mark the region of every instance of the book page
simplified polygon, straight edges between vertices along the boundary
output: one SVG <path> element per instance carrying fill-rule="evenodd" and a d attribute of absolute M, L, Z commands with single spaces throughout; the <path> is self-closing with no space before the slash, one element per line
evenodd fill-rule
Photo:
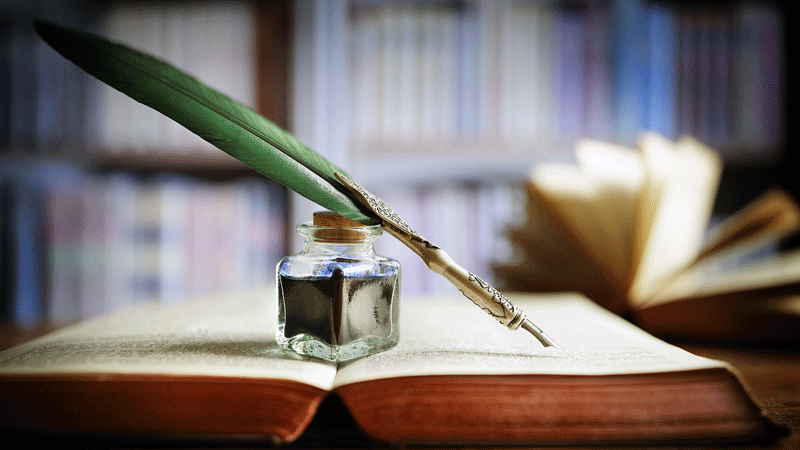
<path fill-rule="evenodd" d="M 747 263 L 735 268 L 727 268 L 723 258 L 718 258 L 708 257 L 698 264 L 679 274 L 661 289 L 658 294 L 650 298 L 642 307 L 648 307 L 677 300 L 691 298 L 700 298 L 733 293 L 741 293 L 791 285 L 800 285 L 800 250 L 794 250 L 784 253 L 780 253 Z M 750 297 L 742 296 L 742 298 L 752 301 Z"/>
<path fill-rule="evenodd" d="M 614 241 L 615 229 L 604 222 L 605 215 L 600 212 L 600 187 L 597 180 L 582 172 L 579 167 L 557 163 L 545 163 L 537 166 L 533 171 L 531 177 L 532 188 L 541 201 L 553 208 L 566 229 L 571 232 L 592 261 L 615 282 L 621 285 L 625 274 L 625 268 L 619 266 L 620 259 L 615 257 L 615 248 L 611 245 Z"/>
<path fill-rule="evenodd" d="M 788 193 L 779 188 L 773 188 L 750 203 L 741 210 L 727 218 L 709 232 L 709 237 L 702 251 L 698 257 L 699 261 L 708 256 L 714 256 L 721 252 L 745 254 L 770 244 L 777 244 L 780 240 L 797 232 L 800 227 L 800 207 Z"/>
<path fill-rule="evenodd" d="M 336 370 L 334 364 L 302 357 L 280 350 L 275 339 L 277 313 L 275 306 L 275 292 L 274 288 L 234 295 L 219 296 L 178 306 L 166 306 L 153 303 L 139 304 L 118 314 L 102 317 L 75 325 L 0 353 L 0 375 L 61 374 L 117 374 L 176 375 L 265 378 L 293 380 L 327 390 L 331 389 Z"/>
<path fill-rule="evenodd" d="M 580 293 L 592 299 L 613 312 L 617 313 L 627 309 L 627 291 L 608 281 L 608 274 L 603 272 L 586 252 L 580 249 L 581 243 L 574 238 L 558 216 L 551 208 L 537 200 L 537 196 L 529 185 L 526 206 L 526 220 L 520 227 L 506 231 L 513 250 L 509 263 L 494 266 L 498 284 L 508 291 L 529 292 L 573 292 Z"/>
<path fill-rule="evenodd" d="M 588 139 L 583 139 L 576 143 L 575 154 L 583 174 L 593 180 L 597 191 L 595 198 L 596 213 L 600 214 L 601 222 L 606 230 L 608 241 L 600 243 L 606 248 L 615 271 L 624 282 L 625 286 L 629 286 L 631 275 L 631 259 L 635 208 L 644 182 L 644 164 L 638 151 L 611 143 Z"/>
<path fill-rule="evenodd" d="M 550 204 L 564 223 L 562 225 L 571 231 L 584 247 L 595 264 L 610 274 L 618 285 L 626 287 L 629 283 L 631 271 L 631 243 L 633 231 L 632 227 L 634 210 L 644 178 L 644 168 L 638 153 L 631 149 L 595 140 L 583 139 L 576 144 L 577 166 L 560 163 L 539 164 L 531 173 L 531 186 L 546 203 Z"/>
<path fill-rule="evenodd" d="M 693 262 L 700 253 L 704 236 L 709 222 L 722 168 L 721 158 L 710 149 L 692 138 L 684 137 L 677 144 L 653 133 L 646 133 L 641 140 L 641 148 L 647 164 L 648 174 L 637 218 L 634 246 L 634 258 L 635 274 L 629 294 L 630 300 L 635 306 L 649 297 L 659 288 L 659 284 Z"/>
<path fill-rule="evenodd" d="M 610 375 L 667 372 L 716 367 L 724 367 L 722 363 L 698 357 L 653 337 L 581 296 L 574 294 L 533 294 L 524 296 L 509 296 L 511 300 L 526 311 L 529 318 L 565 349 L 543 348 L 534 337 L 524 330 L 508 331 L 465 298 L 457 297 L 404 303 L 401 308 L 401 338 L 397 347 L 386 352 L 340 365 L 335 384 L 339 386 L 362 381 L 403 376 L 492 374 L 595 375 Z"/>

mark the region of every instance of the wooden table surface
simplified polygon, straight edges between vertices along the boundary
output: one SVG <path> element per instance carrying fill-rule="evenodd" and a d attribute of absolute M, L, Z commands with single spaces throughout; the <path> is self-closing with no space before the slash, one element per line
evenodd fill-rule
<path fill-rule="evenodd" d="M 695 354 L 729 362 L 738 371 L 753 397 L 770 420 L 786 429 L 786 435 L 771 443 L 759 443 L 733 446 L 740 449 L 800 450 L 800 350 L 785 350 L 679 343 L 678 345 Z M 315 420 L 304 435 L 296 442 L 283 448 L 387 448 L 366 439 L 352 424 L 342 404 L 334 399 L 325 401 L 321 407 L 328 409 L 329 414 L 319 415 L 323 417 L 334 417 L 333 421 Z M 48 331 L 43 328 L 23 332 L 12 327 L 2 326 L 0 330 L 0 349 L 4 349 L 31 339 Z M 158 441 L 99 442 L 90 438 L 73 442 L 79 446 L 115 448 L 124 447 L 162 447 Z M 169 442 L 168 447 L 197 447 L 208 448 L 209 444 Z M 732 447 L 718 446 L 680 446 L 675 449 L 723 449 Z M 238 443 L 232 447 L 244 447 L 247 443 Z M 669 446 L 656 447 L 661 449 L 674 448 Z M 227 447 L 233 446 L 229 442 L 222 444 Z M 637 447 L 620 447 L 629 450 Z"/>
<path fill-rule="evenodd" d="M 800 450 L 800 350 L 777 350 L 691 344 L 679 344 L 682 348 L 699 355 L 728 362 L 737 369 L 752 396 L 761 407 L 765 415 L 775 423 L 786 428 L 789 434 L 771 445 L 749 446 L 744 448 L 763 448 L 787 450 Z"/>

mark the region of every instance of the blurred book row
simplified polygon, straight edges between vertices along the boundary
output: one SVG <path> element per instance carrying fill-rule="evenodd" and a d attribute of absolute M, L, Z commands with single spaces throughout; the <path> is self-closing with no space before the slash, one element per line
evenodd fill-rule
<path fill-rule="evenodd" d="M 492 264 L 509 260 L 513 250 L 505 237 L 505 231 L 510 227 L 518 224 L 524 217 L 525 194 L 520 184 L 511 182 L 489 183 L 440 183 L 376 189 L 373 193 L 390 205 L 415 231 L 446 251 L 456 262 L 490 283 L 494 281 Z M 402 265 L 402 294 L 412 296 L 454 293 L 456 288 L 443 277 L 429 270 L 421 259 L 398 240 L 386 235 L 376 241 L 376 251 L 380 254 L 395 257 Z"/>
<path fill-rule="evenodd" d="M 711 4 L 699 9 L 682 4 L 635 1 L 604 2 L 478 1 L 399 4 L 388 2 L 358 2 L 351 19 L 355 139 L 374 149 L 440 141 L 444 143 L 465 139 L 530 143 L 547 151 L 570 150 L 576 138 L 591 137 L 632 145 L 643 130 L 654 130 L 672 139 L 688 134 L 728 153 L 731 160 L 749 160 L 773 156 L 782 136 L 782 81 L 783 35 L 780 12 L 763 4 Z M 755 149 L 766 149 L 773 154 L 747 154 Z"/>
<path fill-rule="evenodd" d="M 176 0 L 145 2 L 96 2 L 39 0 L 10 7 L 0 6 L 0 69 L 9 81 L 0 87 L 0 145 L 17 152 L 66 155 L 88 150 L 111 154 L 144 152 L 155 153 L 218 152 L 215 148 L 173 121 L 90 77 L 59 55 L 34 33 L 33 19 L 42 19 L 94 33 L 147 52 L 188 72 L 210 86 L 247 105 L 254 106 L 256 100 L 255 63 L 255 33 L 256 1 L 181 2 Z"/>
<path fill-rule="evenodd" d="M 374 150 L 410 143 L 441 143 L 456 140 L 528 143 L 544 152 L 569 151 L 577 137 L 609 139 L 629 146 L 644 129 L 654 130 L 672 139 L 687 133 L 724 152 L 732 161 L 772 158 L 782 142 L 784 37 L 782 11 L 762 2 L 712 3 L 698 9 L 681 2 L 654 3 L 642 1 L 562 2 L 476 0 L 472 2 L 338 2 L 353 6 L 340 31 L 347 43 L 339 49 L 326 47 L 324 58 L 334 58 L 349 68 L 331 98 L 348 93 L 353 103 L 352 121 L 352 138 Z M 211 146 L 159 114 L 86 77 L 34 36 L 31 22 L 36 16 L 103 34 L 164 59 L 247 105 L 254 105 L 257 91 L 255 72 L 256 2 L 116 2 L 88 7 L 90 3 L 41 0 L 3 14 L 0 38 L 0 67 L 11 82 L 1 87 L 0 141 L 17 148 L 35 146 L 48 152 L 56 144 L 81 141 L 102 152 L 214 150 Z"/>
<path fill-rule="evenodd" d="M 194 76 L 209 86 L 246 105 L 254 106 L 256 97 L 255 66 L 255 5 L 253 1 L 213 2 L 195 2 L 163 1 L 155 3 L 129 2 L 117 4 L 107 12 L 102 24 L 102 34 L 109 39 L 118 41 L 162 59 Z M 97 142 L 102 150 L 115 153 L 126 152 L 161 151 L 171 153 L 193 151 L 201 151 L 216 154 L 220 152 L 213 146 L 153 109 L 137 103 L 109 86 L 98 86 L 94 104 L 91 108 L 97 115 Z"/>
<path fill-rule="evenodd" d="M 44 161 L 4 161 L 2 171 L 2 223 L 0 227 L 0 273 L 3 318 L 25 327 L 43 322 L 60 325 L 144 300 L 177 301 L 185 297 L 223 291 L 240 290 L 273 282 L 275 263 L 284 253 L 284 192 L 276 185 L 249 179 L 221 183 L 203 182 L 180 176 L 163 174 L 143 179 L 126 173 L 94 174 L 60 163 Z"/>
<path fill-rule="evenodd" d="M 719 150 L 726 162 L 775 162 L 784 144 L 784 36 L 782 11 L 760 2 L 706 3 L 695 9 L 689 2 L 595 1 L 564 2 L 483 0 L 421 2 L 341 1 L 293 2 L 292 105 L 292 132 L 327 158 L 346 169 L 393 208 L 421 234 L 448 251 L 457 262 L 493 283 L 492 264 L 507 261 L 514 252 L 502 233 L 525 218 L 525 183 L 532 166 L 546 159 L 573 159 L 573 141 L 584 136 L 630 145 L 647 128 L 674 139 L 687 133 Z M 125 172 L 143 161 L 155 161 L 148 169 L 167 170 L 168 160 L 187 166 L 201 160 L 200 169 L 214 171 L 223 165 L 209 156 L 222 153 L 164 117 L 88 77 L 39 40 L 30 23 L 35 16 L 103 35 L 159 56 L 241 102 L 252 106 L 260 91 L 254 71 L 263 55 L 256 56 L 259 4 L 254 1 L 181 2 L 177 0 L 103 2 L 42 0 L 0 5 L 0 70 L 9 83 L 0 83 L 0 148 L 4 153 L 78 154 L 77 162 L 110 155 L 124 170 L 99 174 L 59 163 L 3 160 L 2 232 L 0 265 L 3 317 L 25 324 L 43 320 L 62 324 L 132 302 L 148 299 L 172 299 L 219 290 L 236 289 L 271 281 L 273 265 L 285 252 L 286 226 L 310 219 L 293 201 L 289 209 L 282 190 L 262 179 L 211 183 L 166 174 L 143 178 Z M 388 236 L 376 243 L 379 253 L 395 257 L 403 264 L 403 295 L 437 293 L 454 288 L 425 268 L 417 256 Z"/>

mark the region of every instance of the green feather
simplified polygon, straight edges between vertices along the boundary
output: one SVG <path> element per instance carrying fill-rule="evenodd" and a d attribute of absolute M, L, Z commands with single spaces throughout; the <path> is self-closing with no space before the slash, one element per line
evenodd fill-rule
<path fill-rule="evenodd" d="M 40 37 L 62 55 L 93 76 L 137 101 L 151 107 L 174 120 L 202 138 L 255 170 L 320 205 L 348 218 L 366 224 L 375 224 L 381 222 L 376 216 L 352 198 L 348 191 L 335 176 L 335 172 L 345 173 L 284 130 L 246 106 L 209 87 L 173 66 L 152 56 L 96 36 L 36 20 L 35 28 Z"/>

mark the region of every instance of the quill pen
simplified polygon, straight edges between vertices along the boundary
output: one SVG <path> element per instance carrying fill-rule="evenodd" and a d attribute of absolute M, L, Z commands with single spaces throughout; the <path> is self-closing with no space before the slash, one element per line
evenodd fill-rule
<path fill-rule="evenodd" d="M 323 157 L 300 142 L 287 132 L 249 108 L 204 84 L 169 64 L 149 55 L 99 37 L 37 20 L 34 25 L 39 36 L 59 53 L 91 75 L 132 98 L 166 115 L 202 138 L 262 174 L 344 217 L 369 225 L 379 224 L 379 219 L 361 205 L 355 202 L 335 177 L 336 172 L 345 173 Z"/>
<path fill-rule="evenodd" d="M 165 62 L 121 44 L 112 42 L 96 36 L 37 20 L 34 25 L 39 36 L 63 56 L 91 75 L 123 93 L 171 118 L 202 138 L 260 173 L 339 215 L 368 225 L 379 224 L 418 254 L 431 269 L 447 278 L 468 298 L 510 329 L 525 328 L 544 345 L 558 347 L 548 336 L 526 318 L 525 313 L 481 279 L 457 265 L 439 248 L 417 234 L 386 205 L 353 182 L 347 174 L 285 131 L 259 114 Z"/>

